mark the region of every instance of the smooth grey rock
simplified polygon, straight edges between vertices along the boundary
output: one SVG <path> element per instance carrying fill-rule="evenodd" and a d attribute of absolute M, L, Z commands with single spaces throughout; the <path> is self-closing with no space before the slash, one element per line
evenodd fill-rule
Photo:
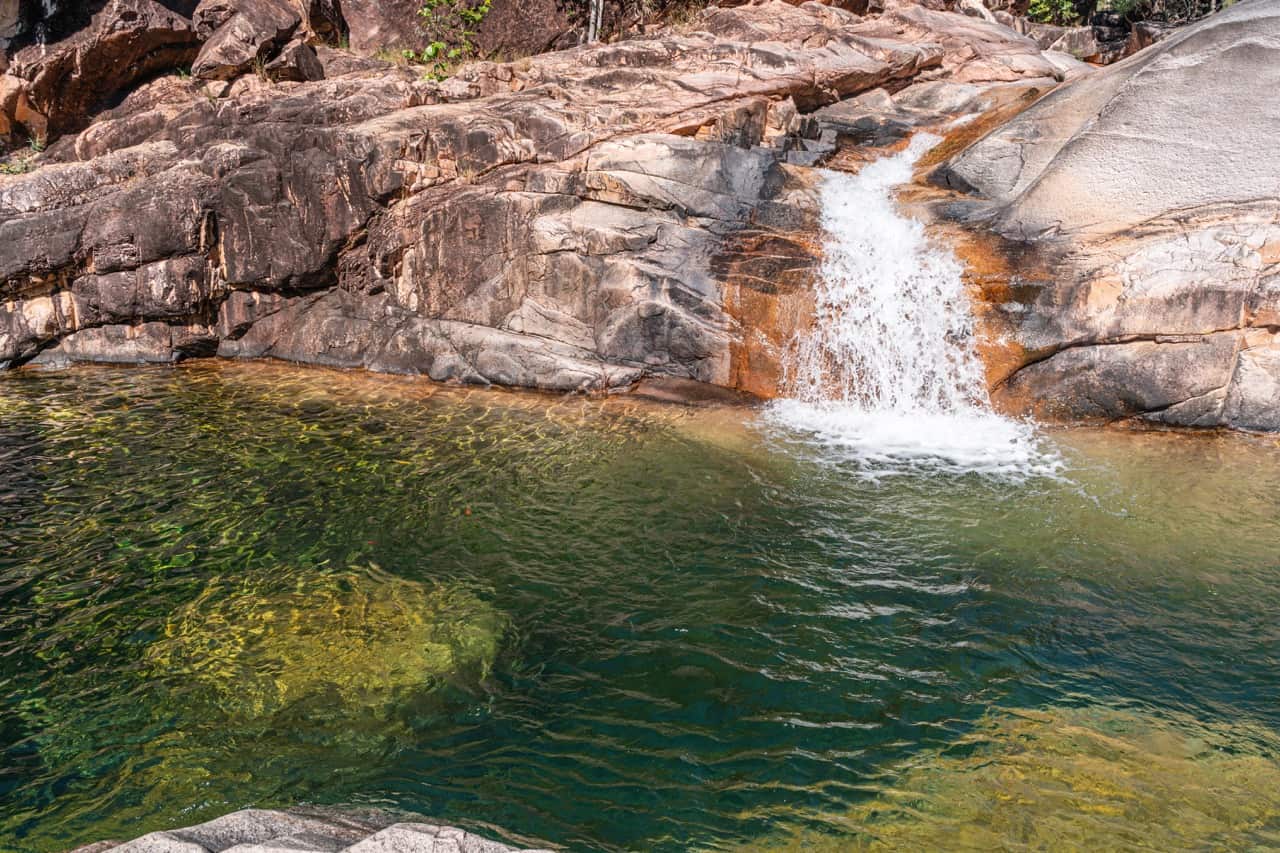
<path fill-rule="evenodd" d="M 215 853 L 208 848 L 197 843 L 183 840 L 167 832 L 155 832 L 111 848 L 114 853 Z"/>
<path fill-rule="evenodd" d="M 1123 62 L 1066 83 L 942 168 L 938 179 L 972 189 L 983 198 L 969 216 L 1042 260 L 1042 271 L 1018 270 L 1028 278 L 1020 304 L 992 307 L 1000 320 L 991 334 L 1008 344 L 1016 369 L 995 395 L 1016 410 L 1109 417 L 1138 416 L 1181 425 L 1280 429 L 1280 412 L 1271 395 L 1280 295 L 1271 284 L 1280 280 L 1280 157 L 1274 155 L 1280 126 L 1280 2 L 1246 0 L 1177 33 Z"/>
<path fill-rule="evenodd" d="M 953 161 L 950 169 L 1002 208 L 994 224 L 1008 236 L 1033 237 L 1044 232 L 1110 234 L 1177 211 L 1274 198 L 1280 191 L 1280 157 L 1270 157 L 1280 122 L 1280 102 L 1272 96 L 1280 84 L 1280 4 L 1266 0 L 1245 0 L 1157 44 L 1141 56 L 1064 85 Z"/>
<path fill-rule="evenodd" d="M 480 837 L 456 828 L 423 823 L 397 823 L 347 848 L 346 853 L 508 853 L 513 849 L 506 845 Z M 530 853 L 546 853 L 546 851 L 530 851 Z"/>

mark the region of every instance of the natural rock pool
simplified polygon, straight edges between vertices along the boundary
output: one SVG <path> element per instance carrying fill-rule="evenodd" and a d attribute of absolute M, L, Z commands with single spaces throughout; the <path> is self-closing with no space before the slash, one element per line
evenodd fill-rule
<path fill-rule="evenodd" d="M 354 804 L 404 808 L 508 840 L 588 850 L 842 849 L 878 841 L 900 849 L 1057 843 L 1164 848 L 1280 846 L 1280 443 L 1269 437 L 1079 429 L 1046 433 L 1047 453 L 1060 462 L 1020 477 L 852 461 L 788 434 L 750 410 L 665 407 L 637 401 L 454 390 L 409 380 L 255 364 L 201 364 L 193 367 L 22 372 L 0 377 L 0 849 L 42 851 L 196 822 L 245 805 Z"/>

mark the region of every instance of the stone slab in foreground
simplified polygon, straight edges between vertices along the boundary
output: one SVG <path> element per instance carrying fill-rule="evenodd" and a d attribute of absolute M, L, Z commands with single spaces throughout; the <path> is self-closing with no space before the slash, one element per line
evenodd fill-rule
<path fill-rule="evenodd" d="M 127 842 L 101 842 L 79 848 L 72 853 L 266 853 L 508 853 L 519 849 L 452 827 L 423 822 L 403 821 L 385 812 L 289 811 L 244 809 L 192 827 L 151 833 Z"/>

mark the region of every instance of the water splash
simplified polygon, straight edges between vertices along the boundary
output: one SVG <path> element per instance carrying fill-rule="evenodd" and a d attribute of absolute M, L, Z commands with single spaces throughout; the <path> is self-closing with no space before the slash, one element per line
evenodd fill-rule
<path fill-rule="evenodd" d="M 948 251 L 930 244 L 922 223 L 904 216 L 895 205 L 893 189 L 909 181 L 918 157 L 940 141 L 936 136 L 918 133 L 904 151 L 869 164 L 859 174 L 827 173 L 822 189 L 823 226 L 828 235 L 816 293 L 815 326 L 796 342 L 783 380 L 792 398 L 775 402 L 768 410 L 772 421 L 851 454 L 876 474 L 921 464 L 1018 476 L 1052 473 L 1057 461 L 1045 452 L 1030 425 L 1002 417 L 990 409 L 981 365 L 973 345 L 973 322 L 959 261 Z"/>

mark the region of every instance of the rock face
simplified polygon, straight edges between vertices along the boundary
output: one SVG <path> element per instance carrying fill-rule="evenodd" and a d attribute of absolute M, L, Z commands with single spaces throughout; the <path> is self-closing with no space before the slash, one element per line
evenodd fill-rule
<path fill-rule="evenodd" d="M 124 843 L 102 842 L 80 848 L 72 853 L 187 853 L 275 853 L 280 850 L 301 853 L 514 853 L 518 849 L 455 828 L 422 822 L 401 821 L 386 813 L 312 810 L 281 811 L 245 809 L 193 827 L 152 833 Z"/>
<path fill-rule="evenodd" d="M 992 23 L 904 4 L 867 19 L 836 8 L 775 2 L 706 10 L 687 32 L 569 50 L 508 64 L 475 63 L 445 82 L 311 43 L 312 19 L 284 0 L 202 0 L 191 19 L 173 19 L 197 40 L 186 49 L 206 82 L 173 74 L 142 84 L 78 133 L 54 143 L 31 174 L 0 178 L 0 364 L 168 361 L 195 356 L 274 357 L 328 365 L 425 374 L 435 379 L 569 390 L 627 387 L 646 377 L 693 381 L 769 395 L 776 391 L 781 349 L 806 320 L 817 217 L 812 166 L 834 147 L 803 114 L 857 93 L 929 79 L 980 85 L 1056 74 L 1034 43 Z"/>
<path fill-rule="evenodd" d="M 196 10 L 194 20 L 197 31 L 205 40 L 192 65 L 192 73 L 196 78 L 229 80 L 241 76 L 275 57 L 303 23 L 301 9 L 286 0 L 204 0 Z"/>
<path fill-rule="evenodd" d="M 10 55 L 6 72 L 0 76 L 0 138 L 26 136 L 39 141 L 82 127 L 88 116 L 116 93 L 135 82 L 190 62 L 199 43 L 188 15 L 194 2 L 165 4 L 154 0 L 116 0 L 85 5 L 98 8 L 84 26 L 65 38 L 49 45 L 36 40 Z"/>
<path fill-rule="evenodd" d="M 1003 338 L 996 396 L 1008 408 L 1060 419 L 1137 417 L 1168 424 L 1280 430 L 1280 156 L 1276 156 L 1280 116 L 1280 3 L 1246 0 L 1098 73 L 1068 83 L 968 150 L 937 175 L 939 180 L 984 196 L 966 215 L 1007 239 L 1006 250 L 1041 264 L 1016 273 L 1006 301 L 990 306 L 991 335 Z"/>

